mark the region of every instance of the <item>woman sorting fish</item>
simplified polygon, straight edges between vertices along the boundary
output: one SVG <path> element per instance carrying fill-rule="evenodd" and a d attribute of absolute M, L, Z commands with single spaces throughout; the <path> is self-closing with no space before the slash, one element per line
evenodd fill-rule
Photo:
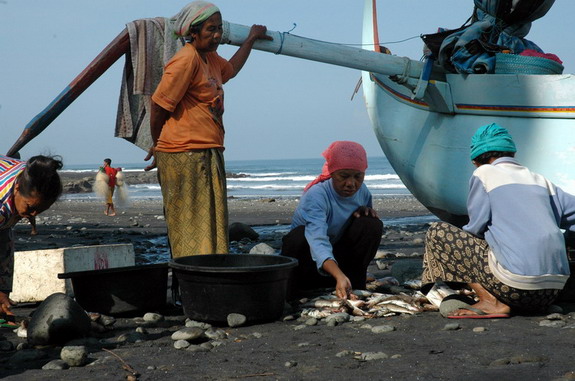
<path fill-rule="evenodd" d="M 509 317 L 511 312 L 526 313 L 544 311 L 551 305 L 565 285 L 570 273 L 564 237 L 561 229 L 575 229 L 575 196 L 568 194 L 542 176 L 521 165 L 515 158 L 516 147 L 510 133 L 504 128 L 494 123 L 479 128 L 471 140 L 471 161 L 477 167 L 471 179 L 468 200 L 469 223 L 461 229 L 444 222 L 434 223 L 427 232 L 424 259 L 423 286 L 422 291 L 427 292 L 436 281 L 443 281 L 449 284 L 467 284 L 475 293 L 478 299 L 477 303 L 455 305 L 455 310 L 444 312 L 450 318 L 494 318 Z"/>
<path fill-rule="evenodd" d="M 44 156 L 34 156 L 26 162 L 0 155 L 0 301 L 0 315 L 12 315 L 10 308 L 13 303 L 9 298 L 9 294 L 12 290 L 12 286 L 14 262 L 14 240 L 12 228 L 20 219 L 26 218 L 30 219 L 49 208 L 58 198 L 63 190 L 57 170 L 61 169 L 63 165 L 61 160 Z"/>
<path fill-rule="evenodd" d="M 352 289 L 365 289 L 367 268 L 377 251 L 382 237 L 383 225 L 372 205 L 372 196 L 363 181 L 368 164 L 366 152 L 360 144 L 349 141 L 335 141 L 322 154 L 326 161 L 321 174 L 304 188 L 304 193 L 292 219 L 291 231 L 283 238 L 282 255 L 296 258 L 299 262 L 292 279 L 292 291 L 335 286 L 336 296 L 345 299 L 350 298 Z"/>
<path fill-rule="evenodd" d="M 260 39 L 271 40 L 266 34 L 266 26 L 253 25 L 247 38 L 229 61 L 222 58 L 216 53 L 222 37 L 222 15 L 216 5 L 203 1 L 195 1 L 185 6 L 172 20 L 177 36 L 185 38 L 187 42 L 165 66 L 163 76 L 152 98 L 151 119 L 151 132 L 153 144 L 146 161 L 154 154 L 154 161 L 146 170 L 158 166 L 158 176 L 162 191 L 171 252 L 173 257 L 203 254 L 228 253 L 228 216 L 225 171 L 223 154 L 224 146 L 224 128 L 223 124 L 224 100 L 223 84 L 237 75 L 246 61 L 256 40 Z"/>

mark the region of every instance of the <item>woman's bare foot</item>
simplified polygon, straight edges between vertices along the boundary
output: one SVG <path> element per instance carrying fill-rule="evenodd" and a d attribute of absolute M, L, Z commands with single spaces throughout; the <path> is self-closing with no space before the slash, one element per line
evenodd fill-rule
<path fill-rule="evenodd" d="M 486 314 L 491 315 L 510 314 L 512 308 L 498 300 L 495 296 L 490 293 L 482 286 L 478 283 L 471 283 L 469 285 L 475 292 L 480 302 L 471 305 L 472 308 L 482 311 Z M 478 312 L 468 309 L 463 308 L 453 312 L 450 316 L 470 316 L 479 315 Z"/>

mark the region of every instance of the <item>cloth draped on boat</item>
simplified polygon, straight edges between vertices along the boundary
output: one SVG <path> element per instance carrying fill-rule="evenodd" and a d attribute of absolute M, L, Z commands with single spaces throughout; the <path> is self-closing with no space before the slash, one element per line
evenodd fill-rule
<path fill-rule="evenodd" d="M 161 79 L 164 66 L 171 58 L 184 44 L 184 40 L 175 38 L 173 22 L 168 18 L 139 19 L 126 24 L 129 36 L 130 48 L 126 55 L 116 121 L 115 136 L 124 138 L 147 152 L 152 145 L 152 141 L 149 127 L 150 123 L 151 97 Z"/>
<path fill-rule="evenodd" d="M 531 22 L 544 16 L 552 6 L 555 0 L 474 0 L 475 7 L 470 25 L 457 29 L 453 33 L 443 32 L 448 35 L 443 39 L 438 52 L 434 57 L 440 65 L 450 72 L 465 73 L 493 73 L 495 69 L 495 54 L 502 52 L 518 54 L 527 49 L 543 52 L 536 44 L 524 38 L 528 33 L 531 27 Z M 433 35 L 422 36 L 425 42 L 427 36 Z"/>
<path fill-rule="evenodd" d="M 228 243 L 228 221 L 226 179 L 223 152 L 218 148 L 176 153 L 156 152 L 158 175 L 163 197 L 171 253 L 174 258 L 185 256 L 203 254 L 225 254 L 229 252 Z"/>

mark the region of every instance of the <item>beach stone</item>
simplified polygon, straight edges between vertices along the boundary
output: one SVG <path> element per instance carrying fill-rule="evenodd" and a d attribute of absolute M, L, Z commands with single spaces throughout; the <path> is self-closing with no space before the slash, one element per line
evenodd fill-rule
<path fill-rule="evenodd" d="M 340 313 L 335 313 L 326 317 L 325 319 L 327 324 L 331 322 L 335 322 L 337 326 L 337 324 L 341 324 L 350 320 L 350 315 L 344 312 L 338 312 Z"/>
<path fill-rule="evenodd" d="M 231 313 L 227 315 L 227 322 L 229 327 L 237 327 L 241 326 L 245 324 L 247 320 L 247 318 L 245 315 L 237 313 Z"/>
<path fill-rule="evenodd" d="M 296 331 L 304 329 L 307 327 L 305 324 L 300 324 L 302 325 L 297 325 L 293 327 L 294 331 Z"/>
<path fill-rule="evenodd" d="M 131 332 L 125 333 L 121 335 L 116 339 L 117 343 L 134 343 L 138 342 L 145 341 L 145 335 L 142 334 L 135 331 Z"/>
<path fill-rule="evenodd" d="M 204 332 L 204 330 L 198 327 L 185 327 L 175 332 L 171 335 L 171 339 L 176 341 L 179 340 L 184 340 L 193 341 L 203 336 Z"/>
<path fill-rule="evenodd" d="M 459 323 L 449 323 L 444 326 L 443 330 L 448 331 L 452 331 L 457 330 L 461 328 Z"/>
<path fill-rule="evenodd" d="M 62 348 L 60 354 L 60 358 L 65 362 L 71 367 L 78 367 L 87 364 L 88 352 L 85 346 L 66 346 Z"/>
<path fill-rule="evenodd" d="M 177 349 L 184 349 L 190 346 L 190 344 L 188 341 L 184 340 L 176 340 L 174 343 L 174 348 Z"/>
<path fill-rule="evenodd" d="M 267 244 L 265 243 L 259 243 L 250 249 L 249 254 L 255 254 L 270 255 L 274 255 L 276 254 L 276 250 Z"/>
<path fill-rule="evenodd" d="M 315 318 L 310 318 L 305 321 L 305 325 L 310 326 L 314 326 L 318 324 L 318 320 Z"/>
<path fill-rule="evenodd" d="M 284 366 L 287 367 L 294 367 L 298 365 L 299 364 L 295 361 L 289 361 L 285 362 Z"/>
<path fill-rule="evenodd" d="M 348 350 L 343 350 L 345 351 L 338 352 L 336 355 L 336 357 L 340 357 L 339 358 L 353 355 L 354 353 L 354 351 Z"/>
<path fill-rule="evenodd" d="M 162 314 L 154 313 L 146 313 L 143 317 L 144 321 L 149 322 L 159 322 L 164 320 L 164 316 L 160 315 Z"/>
<path fill-rule="evenodd" d="M 409 280 L 417 279 L 421 279 L 423 269 L 421 260 L 409 259 L 405 259 L 403 260 L 399 260 L 394 263 L 391 268 L 391 276 L 395 278 L 402 284 Z"/>
<path fill-rule="evenodd" d="M 64 361 L 60 359 L 56 359 L 49 362 L 43 366 L 42 367 L 43 370 L 64 370 L 69 368 L 70 366 Z"/>
<path fill-rule="evenodd" d="M 372 332 L 376 334 L 383 333 L 385 333 L 395 331 L 395 327 L 390 325 L 379 325 L 381 326 L 376 326 L 371 329 Z"/>
<path fill-rule="evenodd" d="M 259 234 L 252 228 L 248 225 L 240 222 L 233 222 L 229 227 L 229 241 L 239 241 L 243 239 L 243 238 L 247 238 L 253 241 L 258 240 Z"/>
<path fill-rule="evenodd" d="M 204 333 L 205 336 L 212 340 L 218 340 L 225 339 L 227 338 L 227 334 L 224 330 L 211 328 L 211 329 L 206 330 Z"/>
<path fill-rule="evenodd" d="M 191 345 L 185 349 L 188 351 L 193 352 L 207 352 L 211 350 L 201 345 Z"/>
<path fill-rule="evenodd" d="M 566 318 L 566 316 L 562 314 L 558 313 L 553 313 L 551 314 L 546 316 L 545 319 L 550 320 L 565 320 Z"/>
<path fill-rule="evenodd" d="M 382 352 L 365 352 L 367 353 L 363 353 L 358 356 L 358 359 L 364 361 L 372 361 L 377 360 L 386 359 L 390 356 Z"/>
<path fill-rule="evenodd" d="M 471 330 L 474 332 L 478 333 L 485 332 L 487 329 L 484 327 L 475 327 Z"/>
<path fill-rule="evenodd" d="M 497 366 L 510 365 L 528 363 L 538 363 L 543 364 L 549 360 L 545 356 L 530 355 L 519 355 L 515 356 L 507 357 L 495 360 L 489 366 Z"/>
<path fill-rule="evenodd" d="M 55 293 L 46 298 L 35 311 L 31 319 L 27 331 L 28 335 L 28 343 L 33 346 L 38 345 L 62 344 L 70 340 L 88 335 L 91 327 L 91 320 L 79 304 L 70 297 L 62 293 Z"/>
<path fill-rule="evenodd" d="M 185 326 L 188 327 L 196 327 L 205 330 L 212 328 L 212 325 L 208 323 L 196 321 L 194 320 L 186 319 Z"/>
<path fill-rule="evenodd" d="M 560 328 L 564 327 L 566 324 L 566 322 L 562 320 L 546 320 L 548 319 L 540 321 L 539 326 L 541 327 Z"/>

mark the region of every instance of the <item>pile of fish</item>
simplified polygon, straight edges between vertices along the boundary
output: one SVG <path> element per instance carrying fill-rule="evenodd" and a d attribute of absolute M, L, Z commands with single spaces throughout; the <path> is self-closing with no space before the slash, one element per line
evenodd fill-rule
<path fill-rule="evenodd" d="M 354 316 L 358 316 L 366 318 L 372 318 L 392 316 L 400 314 L 409 314 L 411 315 L 430 310 L 437 310 L 420 291 L 415 291 L 410 295 L 406 293 L 394 294 L 389 294 L 364 290 L 354 290 L 351 298 L 347 299 L 338 298 L 334 293 L 319 296 L 312 299 L 300 299 L 301 316 L 312 318 L 321 319 L 333 314 L 344 312 Z"/>

